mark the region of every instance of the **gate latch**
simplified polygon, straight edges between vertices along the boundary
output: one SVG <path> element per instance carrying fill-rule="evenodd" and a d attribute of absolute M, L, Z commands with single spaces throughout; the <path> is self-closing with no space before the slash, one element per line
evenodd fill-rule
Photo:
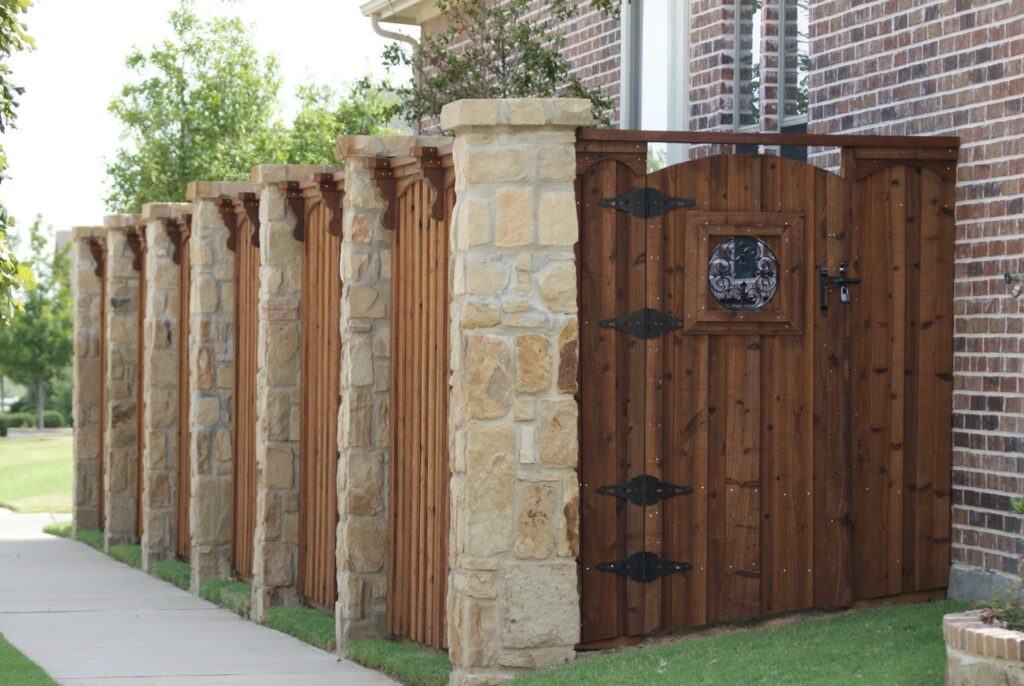
<path fill-rule="evenodd" d="M 604 207 L 626 212 L 638 218 L 645 219 L 658 217 L 670 211 L 681 208 L 686 209 L 694 208 L 696 201 L 691 198 L 681 198 L 669 196 L 655 188 L 641 187 L 619 196 L 599 200 L 598 205 Z"/>
<path fill-rule="evenodd" d="M 599 323 L 600 328 L 608 328 L 628 333 L 643 339 L 651 339 L 680 328 L 682 324 L 682 320 L 652 308 L 643 308 L 623 317 L 603 319 Z"/>
<path fill-rule="evenodd" d="M 682 486 L 662 481 L 653 475 L 638 475 L 627 482 L 598 487 L 597 493 L 627 500 L 632 503 L 639 506 L 648 506 L 675 496 L 692 494 L 693 488 L 689 486 Z"/>
<path fill-rule="evenodd" d="M 652 552 L 642 551 L 633 554 L 622 560 L 598 564 L 597 568 L 602 571 L 611 572 L 640 583 L 648 583 L 657 580 L 663 576 L 676 572 L 685 573 L 692 569 L 692 565 L 687 562 L 678 562 L 661 558 Z"/>
<path fill-rule="evenodd" d="M 859 279 L 852 279 L 847 277 L 847 266 L 845 262 L 839 263 L 839 272 L 838 276 L 828 276 L 827 267 L 819 267 L 820 305 L 820 310 L 822 315 L 827 315 L 829 300 L 830 290 L 832 286 L 839 286 L 840 292 L 840 303 L 847 304 L 853 300 L 849 289 L 849 285 L 858 284 L 862 281 Z"/>

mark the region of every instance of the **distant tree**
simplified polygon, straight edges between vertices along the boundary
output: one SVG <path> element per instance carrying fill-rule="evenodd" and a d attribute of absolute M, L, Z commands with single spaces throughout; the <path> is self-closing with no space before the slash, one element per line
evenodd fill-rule
<path fill-rule="evenodd" d="M 0 328 L 0 369 L 4 369 L 13 380 L 34 390 L 36 400 L 37 426 L 42 429 L 48 384 L 58 378 L 71 362 L 72 348 L 72 320 L 70 278 L 70 264 L 67 245 L 59 251 L 54 251 L 47 237 L 53 230 L 43 232 L 41 218 L 37 217 L 29 230 L 29 248 L 28 273 L 21 288 L 22 310 L 16 311 L 8 324 Z"/>
<path fill-rule="evenodd" d="M 377 134 L 386 132 L 386 125 L 394 115 L 397 101 L 394 95 L 378 86 L 373 86 L 367 77 L 352 84 L 343 95 L 328 86 L 309 85 L 300 87 L 297 94 L 300 106 L 288 135 L 286 156 L 287 162 L 295 164 L 333 164 L 335 160 L 335 146 L 338 136 L 349 134 Z"/>
<path fill-rule="evenodd" d="M 561 95 L 590 99 L 597 116 L 606 121 L 612 103 L 598 88 L 588 89 L 572 71 L 569 61 L 562 53 L 565 44 L 564 27 L 577 10 L 577 4 L 569 0 L 546 0 L 547 12 L 539 16 L 534 11 L 532 0 L 436 0 L 435 4 L 444 17 L 446 29 L 423 38 L 415 49 L 397 41 L 386 48 L 384 58 L 387 65 L 411 67 L 414 77 L 410 83 L 396 89 L 401 102 L 401 115 L 413 128 L 438 128 L 440 111 L 444 104 L 466 98 L 546 97 Z M 596 0 L 608 9 L 614 2 Z"/>
<path fill-rule="evenodd" d="M 4 133 L 15 124 L 17 99 L 25 90 L 12 82 L 9 58 L 15 53 L 32 48 L 34 44 L 20 18 L 31 6 L 33 0 L 0 0 L 0 133 Z M 0 326 L 10 319 L 18 304 L 15 295 L 19 280 L 18 263 L 9 244 L 8 235 L 13 224 L 5 208 L 0 203 Z M 0 180 L 6 171 L 7 161 L 5 150 L 0 145 Z"/>
<path fill-rule="evenodd" d="M 198 18 L 191 0 L 182 0 L 178 8 L 169 15 L 173 37 L 151 47 L 148 53 L 135 49 L 125 63 L 136 76 L 110 104 L 110 111 L 123 123 L 122 146 L 107 167 L 109 190 L 107 203 L 112 211 L 138 211 L 143 203 L 154 201 L 184 201 L 187 182 L 198 179 L 246 180 L 254 164 L 283 161 L 285 132 L 276 119 L 280 81 L 276 59 L 258 54 L 246 25 L 238 17 Z"/>

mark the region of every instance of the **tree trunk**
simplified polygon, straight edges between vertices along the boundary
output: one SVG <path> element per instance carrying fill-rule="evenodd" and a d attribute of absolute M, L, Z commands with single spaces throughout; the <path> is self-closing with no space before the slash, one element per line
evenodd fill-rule
<path fill-rule="evenodd" d="M 6 400 L 5 377 L 2 375 L 0 375 L 0 412 L 6 412 Z"/>
<path fill-rule="evenodd" d="M 45 379 L 37 379 L 36 399 L 37 421 L 37 429 L 44 429 L 45 391 Z"/>

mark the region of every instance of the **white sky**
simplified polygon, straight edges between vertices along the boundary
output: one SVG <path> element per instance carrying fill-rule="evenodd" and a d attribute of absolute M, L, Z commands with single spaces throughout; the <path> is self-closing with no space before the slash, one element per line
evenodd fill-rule
<path fill-rule="evenodd" d="M 17 221 L 19 229 L 26 228 L 38 212 L 56 230 L 102 222 L 106 190 L 104 161 L 112 156 L 118 144 L 119 124 L 106 110 L 110 102 L 130 76 L 123 61 L 133 46 L 146 47 L 168 36 L 167 15 L 178 4 L 177 0 L 38 0 L 26 16 L 29 32 L 36 40 L 36 51 L 15 56 L 11 61 L 14 83 L 26 87 L 18 112 L 17 128 L 2 137 L 9 158 L 8 177 L 0 185 L 0 198 Z M 283 80 L 282 97 L 287 108 L 297 85 L 313 80 L 337 86 L 370 73 L 383 77 L 380 55 L 387 41 L 374 33 L 368 19 L 361 16 L 358 0 L 240 0 L 196 0 L 200 14 L 238 14 L 251 26 L 258 51 L 277 55 Z"/>

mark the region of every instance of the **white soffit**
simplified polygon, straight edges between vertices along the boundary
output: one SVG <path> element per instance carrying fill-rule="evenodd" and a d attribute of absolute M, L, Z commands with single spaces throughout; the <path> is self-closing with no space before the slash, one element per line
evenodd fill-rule
<path fill-rule="evenodd" d="M 438 11 L 434 0 L 370 0 L 361 5 L 360 9 L 363 15 L 368 17 L 376 15 L 380 21 L 399 24 L 420 25 L 428 19 L 437 15 Z"/>

